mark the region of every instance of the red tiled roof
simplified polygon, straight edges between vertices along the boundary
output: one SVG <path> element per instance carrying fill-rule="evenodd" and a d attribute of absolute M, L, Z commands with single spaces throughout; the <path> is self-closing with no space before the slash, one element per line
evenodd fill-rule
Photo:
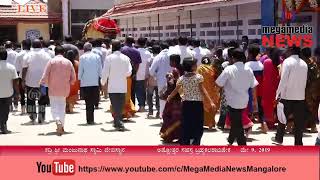
<path fill-rule="evenodd" d="M 132 2 L 116 5 L 105 14 L 102 16 L 109 16 L 114 17 L 132 14 L 137 14 L 147 12 L 177 8 L 199 5 L 203 5 L 221 2 L 226 2 L 231 1 L 233 0 L 140 0 Z"/>
<path fill-rule="evenodd" d="M 18 12 L 18 2 L 17 4 L 14 0 L 12 6 L 0 6 L 0 19 L 4 19 L 8 22 L 6 23 L 13 23 L 9 21 L 33 21 L 52 22 L 60 22 L 62 21 L 61 16 L 62 18 L 61 13 L 47 12 L 41 12 L 37 13 L 31 12 Z M 29 0 L 31 1 L 26 4 L 35 4 L 40 3 L 42 2 L 37 2 L 34 0 Z"/>

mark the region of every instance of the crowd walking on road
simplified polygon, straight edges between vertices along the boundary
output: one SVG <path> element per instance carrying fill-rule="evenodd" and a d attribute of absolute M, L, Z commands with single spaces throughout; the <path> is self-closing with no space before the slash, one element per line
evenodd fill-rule
<path fill-rule="evenodd" d="M 113 127 L 118 131 L 125 131 L 125 121 L 135 116 L 137 112 L 145 112 L 147 119 L 156 118 L 162 121 L 158 136 L 166 143 L 178 143 L 182 145 L 200 145 L 204 130 L 213 131 L 220 130 L 230 132 L 225 144 L 232 145 L 236 141 L 238 145 L 246 145 L 254 124 L 259 124 L 261 133 L 279 145 L 283 143 L 285 133 L 293 134 L 295 140 L 293 145 L 303 145 L 303 136 L 305 132 L 318 133 L 317 127 L 320 117 L 320 46 L 313 50 L 309 48 L 290 47 L 283 49 L 272 47 L 262 48 L 257 41 L 250 42 L 247 36 L 242 37 L 241 42 L 229 41 L 220 46 L 209 49 L 203 40 L 181 37 L 164 41 L 151 41 L 146 38 L 136 38 L 129 36 L 123 41 L 115 39 L 90 39 L 74 41 L 69 34 L 63 41 L 27 39 L 17 46 L 14 42 L 7 41 L 0 48 L 0 129 L 2 134 L 10 134 L 7 124 L 10 113 L 20 111 L 22 115 L 27 115 L 33 125 L 46 123 L 46 106 L 51 108 L 52 120 L 56 121 L 56 129 L 57 135 L 62 136 L 65 132 L 65 115 L 74 113 L 74 107 L 80 100 L 84 100 L 86 115 L 83 119 L 88 125 L 95 125 L 95 109 L 103 108 L 111 111 L 114 120 Z M 111 107 L 98 107 L 102 98 L 109 99 L 111 103 Z M 268 132 L 273 130 L 277 132 L 275 137 L 268 137 Z M 320 145 L 320 132 L 315 144 Z"/>

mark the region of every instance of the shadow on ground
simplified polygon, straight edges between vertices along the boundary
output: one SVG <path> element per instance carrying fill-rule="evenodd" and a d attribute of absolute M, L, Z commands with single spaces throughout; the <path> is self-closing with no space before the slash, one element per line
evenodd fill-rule
<path fill-rule="evenodd" d="M 50 132 L 48 133 L 39 133 L 38 136 L 58 136 L 57 132 Z M 62 136 L 71 134 L 75 134 L 72 132 L 65 132 Z"/>
<path fill-rule="evenodd" d="M 162 124 L 160 123 L 155 124 L 149 125 L 152 127 L 162 127 Z"/>
<path fill-rule="evenodd" d="M 206 127 L 204 127 L 204 132 L 210 133 L 217 132 L 219 131 L 216 129 L 210 129 Z"/>
<path fill-rule="evenodd" d="M 78 124 L 78 126 L 96 126 L 104 124 L 102 123 L 98 123 L 90 124 L 85 123 L 81 124 Z"/>
<path fill-rule="evenodd" d="M 23 126 L 38 126 L 47 125 L 52 123 L 56 121 L 46 121 L 40 124 L 39 123 L 35 121 L 36 122 L 29 122 L 20 124 Z"/>
<path fill-rule="evenodd" d="M 125 128 L 124 130 L 120 130 L 122 131 L 112 128 L 114 129 L 109 129 L 101 128 L 100 130 L 103 132 L 123 132 L 130 131 L 132 130 Z"/>

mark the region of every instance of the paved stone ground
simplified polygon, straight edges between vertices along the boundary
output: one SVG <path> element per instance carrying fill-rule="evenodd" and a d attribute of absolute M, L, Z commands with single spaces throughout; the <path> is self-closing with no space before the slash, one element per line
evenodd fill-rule
<path fill-rule="evenodd" d="M 101 109 L 95 110 L 95 120 L 98 125 L 86 126 L 84 101 L 80 101 L 78 105 L 76 105 L 75 113 L 66 115 L 65 131 L 66 130 L 67 134 L 60 137 L 55 134 L 55 124 L 51 119 L 50 107 L 47 108 L 47 122 L 43 125 L 30 125 L 28 116 L 20 116 L 18 112 L 10 114 L 8 126 L 12 133 L 7 135 L 0 135 L 0 145 L 164 145 L 159 135 L 161 119 L 146 119 L 148 113 L 137 113 L 137 117 L 130 119 L 130 121 L 125 124 L 127 131 L 123 132 L 116 132 L 112 126 L 112 118 L 111 113 L 107 111 L 110 104 L 108 100 L 103 100 L 100 104 Z M 214 131 L 210 131 L 206 129 L 202 141 L 202 145 L 228 145 L 226 140 L 228 133 L 220 130 Z M 253 127 L 253 131 L 248 140 L 248 145 L 273 145 L 271 138 L 275 135 L 275 131 L 271 131 L 266 134 L 261 134 L 258 129 L 259 125 L 257 124 Z M 305 133 L 303 140 L 305 145 L 314 145 L 317 134 Z M 284 139 L 284 145 L 294 145 L 294 140 L 293 135 L 286 135 Z M 173 143 L 172 145 L 178 145 Z"/>

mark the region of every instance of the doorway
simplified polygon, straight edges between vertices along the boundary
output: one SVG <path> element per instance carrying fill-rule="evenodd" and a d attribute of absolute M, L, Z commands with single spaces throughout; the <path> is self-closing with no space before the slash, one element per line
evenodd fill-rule
<path fill-rule="evenodd" d="M 9 41 L 16 42 L 17 40 L 17 26 L 15 25 L 0 25 L 0 41 L 2 44 L 6 41 L 11 40 Z"/>

